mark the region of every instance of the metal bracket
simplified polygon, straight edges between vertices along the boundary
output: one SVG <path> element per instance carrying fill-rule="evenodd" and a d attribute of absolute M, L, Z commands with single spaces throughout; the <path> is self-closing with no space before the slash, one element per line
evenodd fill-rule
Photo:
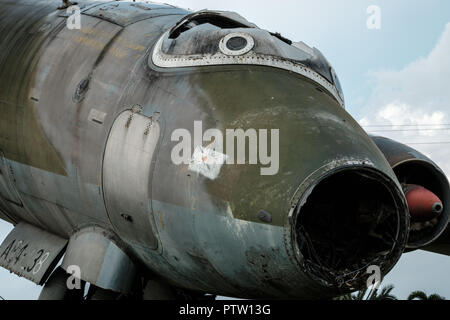
<path fill-rule="evenodd" d="M 67 271 L 68 269 L 79 268 L 81 279 L 104 289 L 125 293 L 131 292 L 137 271 L 135 266 L 129 257 L 116 243 L 113 239 L 113 235 L 101 228 L 96 226 L 92 226 L 81 230 L 72 235 L 64 258 L 61 267 Z"/>
<path fill-rule="evenodd" d="M 67 240 L 59 237 L 46 231 L 21 221 L 9 234 L 0 247 L 0 266 L 1 266 L 18 275 L 34 282 L 39 285 L 43 284 L 59 261 L 67 244 Z"/>

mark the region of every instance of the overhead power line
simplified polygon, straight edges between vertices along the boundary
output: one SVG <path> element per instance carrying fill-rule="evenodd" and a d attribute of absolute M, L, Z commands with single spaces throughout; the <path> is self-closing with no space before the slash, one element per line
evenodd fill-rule
<path fill-rule="evenodd" d="M 450 144 L 450 141 L 442 141 L 440 142 L 419 142 L 405 143 L 403 144 L 410 145 L 433 145 L 446 144 Z"/>
<path fill-rule="evenodd" d="M 361 126 L 365 128 L 374 127 L 413 127 L 432 126 L 450 126 L 450 123 L 445 123 L 447 124 L 413 124 L 409 125 L 403 124 L 394 124 L 376 125 L 369 125 L 363 126 L 365 125 Z"/>
<path fill-rule="evenodd" d="M 438 128 L 428 129 L 419 128 L 415 129 L 393 129 L 375 130 L 370 130 L 367 132 L 406 132 L 423 131 L 441 131 L 450 130 L 450 128 Z"/>

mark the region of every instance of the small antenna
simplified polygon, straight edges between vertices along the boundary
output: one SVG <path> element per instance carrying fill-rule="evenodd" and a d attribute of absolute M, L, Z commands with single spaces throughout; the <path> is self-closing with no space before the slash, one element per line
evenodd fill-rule
<path fill-rule="evenodd" d="M 74 5 L 78 4 L 75 2 L 73 3 L 69 1 L 71 0 L 62 0 L 62 6 L 58 7 L 59 10 L 66 9 L 71 6 Z"/>

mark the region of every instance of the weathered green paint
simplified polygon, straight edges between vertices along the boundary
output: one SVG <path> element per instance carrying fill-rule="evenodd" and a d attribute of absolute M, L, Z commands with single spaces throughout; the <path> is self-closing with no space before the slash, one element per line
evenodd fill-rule
<path fill-rule="evenodd" d="M 166 123 L 165 142 L 160 152 L 160 157 L 170 169 L 163 169 L 165 179 L 169 179 L 176 172 L 174 179 L 187 179 L 187 172 L 182 175 L 175 165 L 169 165 L 171 148 L 177 143 L 170 141 L 171 133 L 177 128 L 184 128 L 190 130 L 193 136 L 194 121 L 203 120 L 203 132 L 210 128 L 219 128 L 225 137 L 225 129 L 279 129 L 280 168 L 278 174 L 271 176 L 264 176 L 260 174 L 261 165 L 248 164 L 248 155 L 246 165 L 223 165 L 219 178 L 213 181 L 203 177 L 188 178 L 191 182 L 200 186 L 199 207 L 205 199 L 201 195 L 222 201 L 229 202 L 235 218 L 260 223 L 256 215 L 261 209 L 271 213 L 273 217 L 272 225 L 283 226 L 287 224 L 287 215 L 291 206 L 291 201 L 298 186 L 315 170 L 329 163 L 343 158 L 358 160 L 366 160 L 395 179 L 387 161 L 355 120 L 329 95 L 325 93 L 315 84 L 301 76 L 286 71 L 267 67 L 230 66 L 226 67 L 207 67 L 187 73 L 172 72 L 159 79 L 154 86 L 155 90 L 163 87 L 172 103 L 162 108 Z M 164 189 L 154 191 L 153 198 L 170 203 L 189 205 L 190 201 L 183 201 L 183 191 L 171 193 Z M 187 188 L 187 184 L 178 184 L 177 189 Z M 183 118 L 178 117 L 180 113 L 185 114 Z M 247 142 L 246 149 L 247 156 L 249 147 Z M 205 147 L 210 142 L 204 142 Z"/>
<path fill-rule="evenodd" d="M 8 36 L 1 42 L 0 65 L 0 111 L 7 116 L 0 118 L 0 147 L 16 168 L 18 190 L 28 210 L 41 220 L 43 228 L 67 238 L 76 230 L 96 225 L 120 237 L 125 251 L 144 267 L 178 287 L 243 297 L 325 297 L 333 295 L 332 291 L 308 275 L 294 256 L 293 228 L 287 217 L 294 198 L 302 182 L 306 188 L 332 169 L 363 162 L 389 177 L 396 192 L 400 188 L 393 172 L 383 155 L 351 116 L 329 95 L 311 81 L 297 74 L 270 67 L 231 66 L 167 69 L 155 68 L 147 63 L 151 49 L 160 36 L 188 13 L 177 9 L 174 16 L 160 16 L 133 23 L 126 18 L 141 10 L 150 15 L 153 9 L 138 9 L 132 2 L 108 5 L 108 17 L 82 15 L 83 29 L 78 31 L 65 30 L 65 18 L 57 18 L 59 1 L 40 2 L 21 0 L 20 4 L 7 0 L 0 5 L 0 33 Z M 133 225 L 133 219 L 122 220 L 121 212 L 117 212 L 118 222 L 111 226 L 104 202 L 107 179 L 103 179 L 104 152 L 111 127 L 118 115 L 136 105 L 142 106 L 141 114 L 148 117 L 159 111 L 160 138 L 151 163 L 150 174 L 141 176 L 149 185 L 148 194 L 133 200 L 133 205 L 143 208 L 141 218 L 153 219 L 157 229 L 158 249 L 134 232 L 146 232 L 145 224 Z M 203 129 L 280 129 L 280 170 L 276 176 L 261 176 L 259 165 L 224 165 L 219 178 L 212 180 L 191 173 L 186 165 L 174 166 L 170 156 L 174 143 L 170 138 L 174 129 L 185 128 L 192 132 L 195 120 L 203 120 Z M 89 83 L 82 100 L 73 98 L 79 84 L 88 79 Z M 272 223 L 264 223 L 257 219 L 257 212 L 262 209 L 272 214 Z M 105 115 L 100 123 L 88 118 L 92 109 Z M 137 128 L 137 146 L 145 140 L 145 126 Z M 127 206 L 125 195 L 118 191 L 113 200 Z M 123 168 L 119 165 L 115 170 L 136 170 L 132 173 L 138 177 L 139 165 Z M 127 187 L 131 194 L 136 185 L 131 182 Z M 132 218 L 138 210 L 131 210 L 125 214 Z M 127 22 L 119 25 L 114 17 Z"/>
<path fill-rule="evenodd" d="M 39 99 L 39 96 L 34 96 L 32 91 L 35 74 L 35 69 L 40 57 L 40 50 L 54 33 L 63 26 L 65 21 L 49 14 L 55 11 L 54 4 L 43 5 L 41 4 L 33 6 L 30 1 L 18 6 L 14 1 L 2 1 L 0 5 L 0 32 L 2 36 L 0 58 L 0 146 L 6 158 L 28 165 L 62 175 L 66 174 L 65 166 L 60 156 L 44 133 L 34 108 L 34 99 Z"/>

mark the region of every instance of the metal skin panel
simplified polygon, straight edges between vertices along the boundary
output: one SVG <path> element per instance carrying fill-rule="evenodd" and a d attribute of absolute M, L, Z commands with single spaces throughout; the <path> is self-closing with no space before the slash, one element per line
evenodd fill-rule
<path fill-rule="evenodd" d="M 117 233 L 125 240 L 138 243 L 150 249 L 156 249 L 158 246 L 149 199 L 149 187 L 153 182 L 151 178 L 151 171 L 160 135 L 160 127 L 158 121 L 152 117 L 147 117 L 133 111 L 125 111 L 118 116 L 114 123 L 105 149 L 103 171 L 103 180 L 105 200 L 109 218 Z"/>
<path fill-rule="evenodd" d="M 0 138 L 0 147 L 14 166 L 19 192 L 25 205 L 46 229 L 69 238 L 73 232 L 95 224 L 106 233 L 94 231 L 72 237 L 64 265 L 79 265 L 89 281 L 113 290 L 127 290 L 129 266 L 127 255 L 137 258 L 141 265 L 178 287 L 242 297 L 287 298 L 332 297 L 336 292 L 314 281 L 301 267 L 295 255 L 291 223 L 289 215 L 300 185 L 309 184 L 308 177 L 315 173 L 321 176 L 332 170 L 348 166 L 367 166 L 391 178 L 395 190 L 401 190 L 394 174 L 384 156 L 352 117 L 314 81 L 286 70 L 265 66 L 209 66 L 163 69 L 148 64 L 154 46 L 159 38 L 180 20 L 182 16 L 165 16 L 139 21 L 124 28 L 99 18 L 82 15 L 82 30 L 67 30 L 54 8 L 60 1 L 44 2 L 51 5 L 43 11 L 36 1 L 22 0 L 16 3 L 30 5 L 30 16 L 40 11 L 40 18 L 25 20 L 26 12 L 10 2 L 0 3 L 0 30 L 8 41 L 2 43 L 0 53 Z M 260 176 L 261 165 L 225 165 L 214 180 L 190 172 L 188 165 L 175 165 L 171 159 L 171 152 L 176 143 L 170 140 L 174 129 L 184 128 L 193 134 L 193 123 L 198 120 L 203 122 L 203 129 L 216 128 L 223 131 L 228 128 L 280 129 L 280 167 L 277 176 Z M 29 26 L 37 29 L 45 19 L 53 19 L 61 27 L 49 33 L 27 34 Z M 262 209 L 273 215 L 270 224 L 259 221 L 257 214 Z M 126 129 L 129 116 L 125 111 L 134 105 L 142 105 L 142 111 L 135 113 Z M 159 120 L 146 131 L 149 118 L 159 111 Z M 109 241 L 111 233 L 117 233 L 123 241 Z M 54 221 L 61 209 L 66 218 Z M 27 218 L 11 212 L 19 221 Z M 157 154 L 151 155 L 158 141 Z M 48 202 L 52 211 L 45 210 Z"/>
<path fill-rule="evenodd" d="M 320 85 L 322 90 L 326 91 L 338 101 L 343 108 L 345 105 L 343 97 L 336 86 L 319 73 L 307 66 L 305 54 L 277 39 L 278 43 L 274 42 L 273 37 L 266 31 L 259 29 L 240 29 L 233 29 L 237 33 L 243 33 L 249 37 L 253 37 L 258 46 L 252 50 L 244 54 L 234 55 L 227 54 L 220 51 L 219 47 L 224 46 L 223 41 L 225 35 L 229 34 L 229 30 L 225 29 L 209 33 L 200 31 L 196 33 L 186 36 L 186 42 L 191 45 L 187 47 L 195 52 L 198 41 L 193 39 L 201 38 L 206 43 L 221 43 L 217 47 L 216 51 L 212 53 L 208 52 L 193 54 L 166 54 L 163 49 L 163 45 L 169 35 L 169 31 L 160 38 L 156 45 L 151 58 L 151 63 L 163 68 L 170 68 L 200 66 L 215 65 L 258 65 L 267 66 L 290 71 L 301 75 L 312 80 Z M 303 63 L 294 61 L 292 52 L 286 49 L 289 49 L 304 59 Z M 288 52 L 283 55 L 276 53 L 280 46 L 285 46 L 289 48 L 283 48 Z M 178 40 L 168 47 L 171 49 L 181 40 Z M 255 51 L 262 48 L 268 52 L 263 53 Z"/>
<path fill-rule="evenodd" d="M 23 220 L 67 236 L 74 227 L 71 222 L 66 223 L 65 214 L 59 214 L 60 220 L 48 212 L 65 210 L 82 211 L 84 215 L 93 212 L 92 216 L 101 221 L 102 217 L 101 207 L 91 203 L 95 195 L 100 195 L 99 187 L 93 190 L 88 185 L 83 189 L 84 181 L 77 177 L 77 165 L 70 160 L 78 155 L 76 148 L 65 149 L 65 146 L 71 146 L 73 140 L 78 141 L 76 130 L 67 129 L 79 125 L 79 120 L 73 115 L 81 110 L 73 105 L 72 97 L 80 81 L 77 77 L 77 70 L 84 76 L 90 71 L 106 46 L 107 42 L 98 41 L 93 44 L 104 44 L 99 48 L 91 45 L 79 46 L 77 40 L 81 41 L 80 34 L 66 32 L 65 19 L 57 17 L 56 1 L 33 2 L 24 1 L 19 4 L 15 3 L 2 3 L 2 30 L 7 36 L 2 37 L 1 64 L 0 108 L 3 114 L 0 120 L 0 145 L 14 170 L 19 190 L 25 206 L 28 212 L 23 214 L 18 208 L 4 208 L 12 215 L 18 216 L 18 220 Z M 115 35 L 106 22 L 98 28 Z M 67 95 L 50 98 L 49 92 L 54 93 L 60 92 Z M 92 22 L 97 23 L 96 18 L 90 21 L 86 18 L 84 22 L 87 28 Z M 72 219 L 85 222 L 83 216 L 77 219 L 76 214 Z M 94 201 L 104 206 L 102 197 Z M 17 14 L 24 21 L 12 18 Z M 76 208 L 84 203 L 86 208 Z M 48 185 L 51 190 L 42 187 Z M 69 177 L 64 180 L 61 176 Z M 47 112 L 40 112 L 43 108 Z M 40 212 L 47 212 L 44 216 Z M 102 216 L 107 220 L 106 214 Z M 52 208 L 47 208 L 49 203 Z M 66 52 L 60 49 L 65 48 Z M 117 29 L 121 28 L 113 25 Z"/>
<path fill-rule="evenodd" d="M 291 205 L 290 201 L 301 182 L 317 169 L 330 163 L 346 160 L 350 164 L 360 161 L 383 171 L 395 181 L 395 176 L 383 155 L 358 124 L 335 100 L 323 92 L 316 90 L 317 85 L 301 76 L 277 69 L 253 66 L 226 66 L 162 72 L 152 86 L 156 89 L 165 88 L 149 100 L 148 106 L 162 106 L 164 101 L 171 101 L 160 109 L 165 128 L 155 170 L 155 181 L 166 181 L 153 190 L 152 199 L 190 207 L 191 199 L 185 190 L 191 190 L 193 186 L 201 185 L 200 191 L 211 197 L 230 202 L 234 218 L 260 223 L 256 214 L 261 208 L 273 214 L 272 225 L 284 226 Z M 216 127 L 225 135 L 226 128 L 280 129 L 279 143 L 280 165 L 278 174 L 262 177 L 260 170 L 263 165 L 224 165 L 217 179 L 212 180 L 188 172 L 188 165 L 173 165 L 170 154 L 177 142 L 171 141 L 171 133 L 178 128 L 186 129 L 194 136 L 194 121 L 203 121 L 203 131 Z M 205 203 L 196 198 L 196 202 L 201 207 Z M 204 141 L 203 146 L 209 145 L 210 141 Z"/>
<path fill-rule="evenodd" d="M 118 292 L 129 293 L 135 280 L 136 274 L 136 267 L 125 252 L 119 247 L 113 239 L 113 235 L 99 227 L 88 227 L 77 232 L 71 236 L 61 267 L 67 271 L 70 266 L 74 266 L 79 267 L 81 279 L 97 286 L 101 288 Z"/>
<path fill-rule="evenodd" d="M 116 115 L 126 109 L 129 89 L 135 83 L 129 71 L 142 62 L 140 57 L 161 34 L 158 30 L 174 19 L 179 20 L 176 16 L 163 17 L 136 23 L 123 30 L 117 25 L 89 16 L 82 16 L 82 30 L 70 30 L 65 27 L 65 19 L 57 17 L 63 11 L 55 9 L 60 5 L 59 1 L 25 1 L 2 2 L 1 29 L 6 36 L 2 38 L 0 101 L 0 145 L 15 174 L 18 191 L 24 202 L 24 208 L 5 204 L 0 206 L 16 220 L 24 220 L 67 238 L 76 226 L 94 223 L 110 227 L 104 203 L 101 183 L 103 152 L 110 127 Z M 87 90 L 78 95 L 80 85 L 85 79 L 90 79 Z M 22 15 L 27 19 L 24 27 L 17 29 L 22 23 Z M 101 115 L 100 119 L 93 118 L 92 114 Z M 17 14 L 20 20 L 12 18 Z"/>
<path fill-rule="evenodd" d="M 113 3 L 104 4 L 87 9 L 82 13 L 112 22 L 124 27 L 142 20 L 159 17 L 160 16 L 188 14 L 188 11 L 168 5 L 141 3 L 133 3 L 135 4 L 113 2 Z"/>
<path fill-rule="evenodd" d="M 100 5 L 104 5 L 106 3 L 102 0 L 98 1 L 92 1 L 80 0 L 82 1 L 77 1 L 77 6 L 80 8 L 81 12 L 84 12 L 90 9 Z M 73 13 L 66 9 L 62 9 L 60 10 L 59 11 L 58 16 L 63 17 L 68 17 Z"/>
<path fill-rule="evenodd" d="M 436 169 L 444 174 L 440 168 L 430 159 L 418 151 L 406 145 L 390 139 L 384 137 L 376 136 L 371 136 L 371 138 L 378 146 L 385 156 L 390 165 L 394 168 L 401 164 L 411 160 L 415 160 L 424 161 L 429 163 L 435 167 Z"/>
<path fill-rule="evenodd" d="M 443 233 L 436 241 L 424 248 L 422 249 L 424 250 L 436 253 L 445 255 L 450 256 L 450 229 L 448 226 L 447 228 Z"/>
<path fill-rule="evenodd" d="M 43 133 L 39 122 L 33 110 L 33 103 L 36 98 L 30 90 L 32 85 L 40 50 L 62 25 L 65 20 L 50 14 L 55 11 L 54 2 L 42 1 L 39 6 L 34 5 L 29 1 L 25 1 L 19 5 L 14 1 L 0 2 L 0 18 L 1 24 L 0 31 L 2 35 L 0 43 L 0 80 L 0 114 L 0 146 L 6 158 L 64 175 L 65 170 L 57 151 L 53 149 Z"/>
<path fill-rule="evenodd" d="M 440 198 L 444 205 L 444 209 L 439 222 L 435 227 L 435 231 L 417 244 L 408 244 L 408 248 L 415 249 L 419 248 L 421 249 L 448 255 L 450 255 L 450 205 L 450 186 L 446 175 L 439 166 L 425 155 L 408 146 L 387 138 L 378 136 L 371 136 L 371 138 L 377 145 L 383 153 L 393 169 L 395 170 L 404 166 L 415 165 L 416 169 L 423 168 L 427 168 L 429 179 L 432 179 L 432 182 L 428 188 L 433 187 L 434 191 Z M 423 184 L 424 180 L 419 183 L 416 180 L 408 183 L 414 183 Z M 439 193 L 435 188 L 440 184 Z M 412 172 L 409 176 L 415 176 Z M 408 181 L 401 181 L 400 182 L 405 183 Z"/>
<path fill-rule="evenodd" d="M 3 154 L 0 150 L 0 206 L 2 210 L 7 217 L 7 220 L 15 223 L 22 220 L 28 221 L 38 226 L 42 227 L 41 221 L 34 215 L 33 216 L 24 204 L 23 197 L 19 194 L 18 181 L 21 182 L 21 175 L 16 171 L 15 162 L 4 158 Z"/>
<path fill-rule="evenodd" d="M 43 284 L 61 257 L 67 244 L 67 240 L 56 236 L 41 229 L 33 226 L 26 223 L 20 222 L 9 234 L 0 246 L 0 266 L 1 266 L 18 275 L 26 278 L 38 284 Z"/>
<path fill-rule="evenodd" d="M 17 190 L 13 182 L 14 178 L 12 176 L 12 168 L 7 164 L 7 160 L 3 156 L 3 154 L 0 150 L 0 197 L 7 201 L 12 203 L 18 206 L 23 206 L 22 201 L 19 197 Z"/>
<path fill-rule="evenodd" d="M 360 165 L 376 168 L 396 182 L 395 176 L 385 158 L 362 129 L 332 97 L 316 89 L 316 85 L 300 76 L 281 70 L 259 67 L 230 66 L 226 67 L 209 67 L 160 73 L 154 71 L 153 86 L 156 93 L 144 107 L 142 113 L 147 113 L 151 106 L 159 106 L 165 126 L 152 181 L 165 181 L 152 189 L 152 206 L 162 245 L 162 255 L 135 247 L 143 261 L 171 283 L 202 291 L 254 298 L 272 297 L 285 298 L 318 296 L 320 292 L 332 295 L 331 291 L 314 282 L 303 273 L 294 257 L 289 214 L 298 186 L 320 167 L 319 175 L 344 166 Z M 194 137 L 193 124 L 197 119 L 202 121 L 204 131 L 210 128 L 244 128 L 280 129 L 280 172 L 273 176 L 260 176 L 260 165 L 224 165 L 217 179 L 211 180 L 188 170 L 188 165 L 173 165 L 170 152 L 176 143 L 171 141 L 171 133 L 178 128 L 186 128 Z M 272 223 L 262 223 L 256 215 L 262 209 L 272 214 Z M 400 193 L 400 186 L 395 182 Z"/>
<path fill-rule="evenodd" d="M 21 200 L 18 195 L 17 190 L 13 182 L 11 171 L 12 169 L 7 165 L 7 161 L 4 157 L 2 152 L 0 149 L 0 218 L 5 220 L 11 223 L 15 223 L 15 221 L 9 214 L 8 216 L 7 210 L 11 212 L 11 206 L 18 207 L 22 207 L 23 205 Z"/>

